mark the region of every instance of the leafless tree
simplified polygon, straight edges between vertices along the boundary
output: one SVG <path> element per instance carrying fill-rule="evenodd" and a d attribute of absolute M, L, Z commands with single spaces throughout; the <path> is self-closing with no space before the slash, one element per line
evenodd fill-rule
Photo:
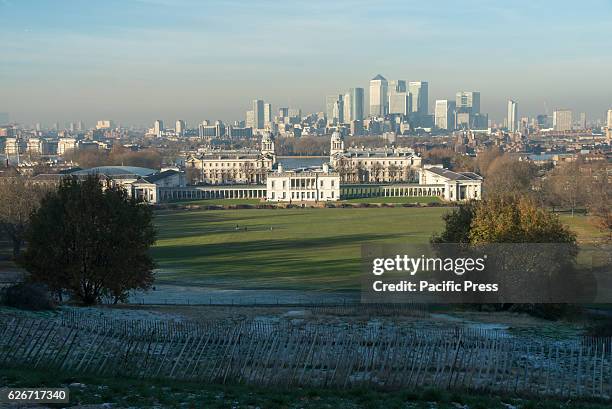
<path fill-rule="evenodd" d="M 38 208 L 41 199 L 48 190 L 47 187 L 33 183 L 30 179 L 23 177 L 10 177 L 8 178 L 0 178 L 0 228 L 7 236 L 12 243 L 13 249 L 13 257 L 18 259 L 24 240 L 25 233 L 29 222 L 31 213 Z"/>

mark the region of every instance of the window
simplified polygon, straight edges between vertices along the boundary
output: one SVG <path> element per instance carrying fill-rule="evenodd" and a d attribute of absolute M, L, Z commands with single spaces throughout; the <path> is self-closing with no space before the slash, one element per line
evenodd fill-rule
<path fill-rule="evenodd" d="M 335 182 L 332 178 L 331 183 L 331 187 L 335 187 Z"/>
<path fill-rule="evenodd" d="M 271 188 L 274 189 L 275 187 L 275 182 L 273 181 L 271 181 Z"/>
<path fill-rule="evenodd" d="M 334 191 L 332 191 L 331 194 L 331 198 L 334 198 Z"/>
<path fill-rule="evenodd" d="M 275 199 L 275 194 L 273 191 L 271 194 L 271 198 L 274 199 Z"/>

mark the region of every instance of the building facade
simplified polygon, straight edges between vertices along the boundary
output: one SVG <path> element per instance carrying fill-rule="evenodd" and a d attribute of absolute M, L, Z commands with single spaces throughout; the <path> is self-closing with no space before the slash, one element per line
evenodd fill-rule
<path fill-rule="evenodd" d="M 472 172 L 457 172 L 451 171 L 440 166 L 425 165 L 420 172 L 419 185 L 441 185 L 443 188 L 442 194 L 444 200 L 454 202 L 458 201 L 479 200 L 482 198 L 482 177 Z"/>
<path fill-rule="evenodd" d="M 435 111 L 435 125 L 437 128 L 451 131 L 455 129 L 456 125 L 456 111 L 456 106 L 454 101 L 444 100 L 436 100 Z"/>
<path fill-rule="evenodd" d="M 388 81 L 381 75 L 379 74 L 370 81 L 370 116 L 384 116 L 388 111 L 387 102 L 388 104 Z"/>
<path fill-rule="evenodd" d="M 331 137 L 330 164 L 339 175 L 342 183 L 382 183 L 402 181 L 416 181 L 418 177 L 418 170 L 421 166 L 421 158 L 412 149 L 404 148 L 383 148 L 377 149 L 355 148 L 345 149 L 342 135 L 338 132 L 334 132 Z"/>
<path fill-rule="evenodd" d="M 259 183 L 264 183 L 268 171 L 272 169 L 276 161 L 274 142 L 270 134 L 266 131 L 262 137 L 261 151 L 249 150 L 209 150 L 198 156 L 189 156 L 185 162 L 187 171 L 193 176 L 198 183 L 206 184 Z"/>
<path fill-rule="evenodd" d="M 275 202 L 303 202 L 336 201 L 340 199 L 340 177 L 338 173 L 331 171 L 328 164 L 325 164 L 321 167 L 284 170 L 280 164 L 277 170 L 269 173 L 266 182 L 266 197 L 268 201 Z"/>
<path fill-rule="evenodd" d="M 428 82 L 424 81 L 412 81 L 408 83 L 408 91 L 411 95 L 412 99 L 412 112 L 417 114 L 420 116 L 424 116 L 428 115 Z"/>
<path fill-rule="evenodd" d="M 509 100 L 507 110 L 507 127 L 509 132 L 513 133 L 519 131 L 518 122 L 518 107 L 516 102 L 512 100 Z"/>
<path fill-rule="evenodd" d="M 554 131 L 562 132 L 567 131 L 572 131 L 572 110 L 555 110 L 553 113 L 553 127 Z"/>

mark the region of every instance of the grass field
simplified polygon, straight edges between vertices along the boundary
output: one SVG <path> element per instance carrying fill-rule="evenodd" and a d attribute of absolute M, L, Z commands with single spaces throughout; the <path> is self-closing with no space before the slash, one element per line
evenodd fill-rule
<path fill-rule="evenodd" d="M 590 243 L 598 241 L 605 238 L 605 234 L 595 226 L 591 217 L 580 215 L 576 215 L 572 216 L 568 214 L 561 214 L 560 217 L 561 221 L 577 234 L 578 239 L 580 243 Z"/>
<path fill-rule="evenodd" d="M 153 253 L 160 270 L 158 281 L 185 284 L 203 282 L 230 283 L 249 288 L 289 288 L 309 290 L 329 289 L 338 290 L 359 288 L 359 280 L 361 244 L 392 242 L 424 243 L 443 226 L 441 216 L 449 209 L 441 208 L 427 208 L 323 209 L 257 209 L 206 211 L 160 211 L 155 215 L 160 234 Z"/>
<path fill-rule="evenodd" d="M 183 285 L 212 284 L 234 288 L 270 288 L 308 290 L 346 290 L 359 288 L 360 254 L 362 244 L 392 242 L 423 243 L 443 228 L 442 215 L 451 209 L 445 208 L 362 208 L 322 209 L 271 209 L 163 211 L 156 212 L 156 221 L 159 231 L 158 241 L 152 252 L 159 268 L 158 282 Z M 586 216 L 561 215 L 562 221 L 578 234 L 579 241 L 586 244 L 602 236 Z"/>

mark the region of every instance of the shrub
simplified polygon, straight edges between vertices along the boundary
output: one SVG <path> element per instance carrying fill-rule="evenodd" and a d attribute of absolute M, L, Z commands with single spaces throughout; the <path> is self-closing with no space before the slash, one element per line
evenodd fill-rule
<path fill-rule="evenodd" d="M 47 286 L 43 284 L 23 283 L 9 287 L 5 290 L 4 299 L 4 303 L 8 306 L 21 309 L 32 310 L 50 310 L 56 307 L 54 300 L 50 296 Z"/>

